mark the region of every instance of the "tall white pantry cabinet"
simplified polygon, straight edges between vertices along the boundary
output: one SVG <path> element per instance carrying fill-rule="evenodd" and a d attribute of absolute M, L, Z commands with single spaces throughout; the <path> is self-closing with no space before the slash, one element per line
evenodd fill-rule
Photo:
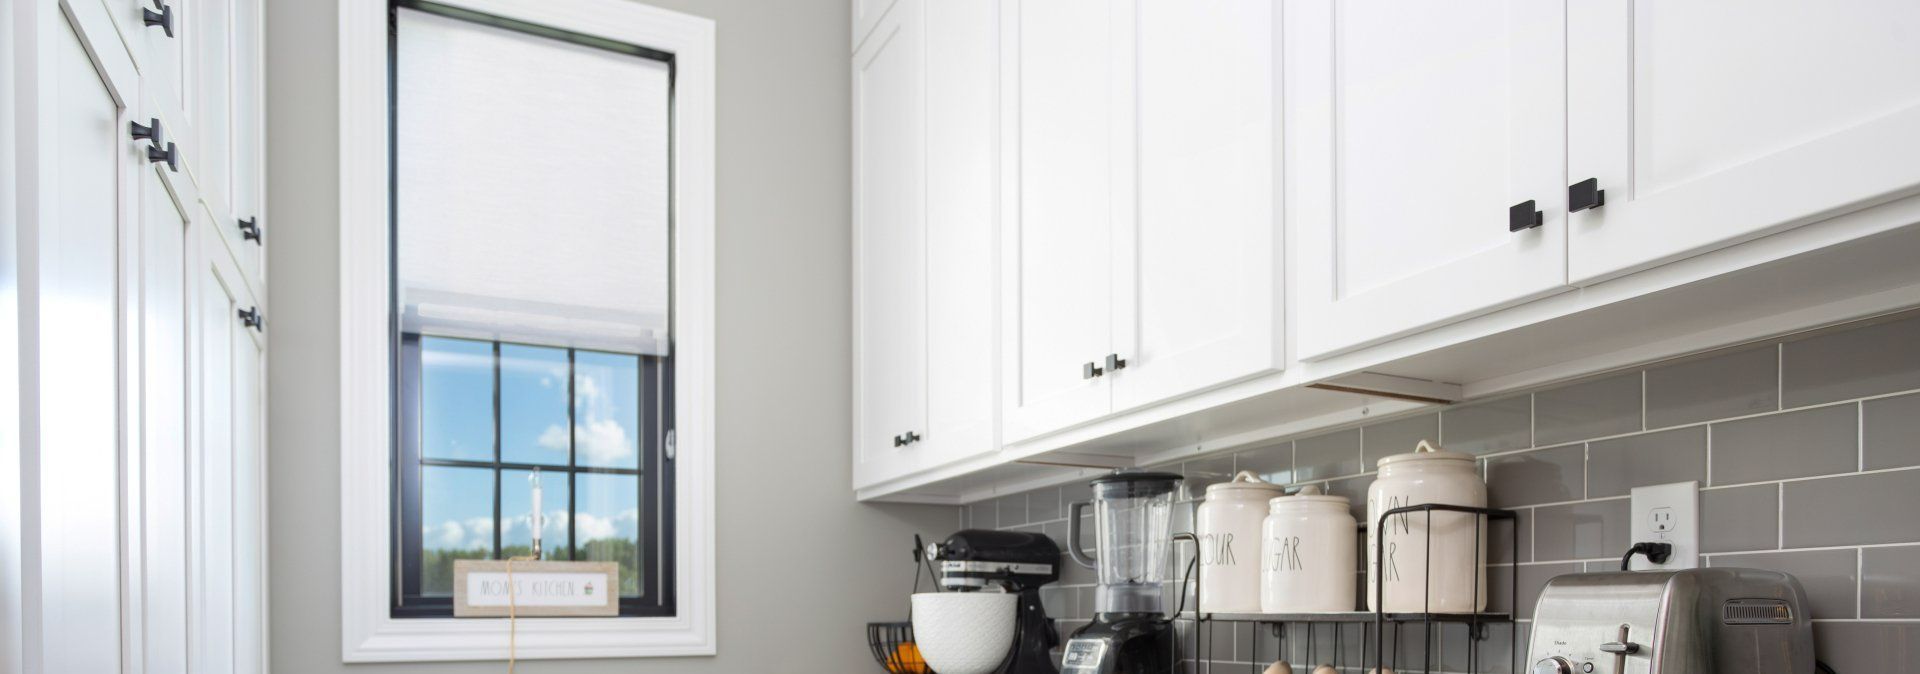
<path fill-rule="evenodd" d="M 29 672 L 262 672 L 267 669 L 264 372 L 266 340 L 262 151 L 261 8 L 258 0 L 15 0 L 0 21 L 7 48 L 1 56 L 0 163 L 8 169 L 0 203 L 5 209 L 3 338 L 19 357 L 3 366 L 8 425 L 0 470 L 0 518 L 1 611 L 21 626 L 19 658 Z"/>

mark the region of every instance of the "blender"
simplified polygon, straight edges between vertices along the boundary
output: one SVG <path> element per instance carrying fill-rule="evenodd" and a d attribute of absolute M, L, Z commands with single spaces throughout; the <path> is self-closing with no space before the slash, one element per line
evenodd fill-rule
<path fill-rule="evenodd" d="M 1062 674 L 1169 674 L 1174 671 L 1176 636 L 1172 621 L 1164 612 L 1163 583 L 1169 579 L 1172 562 L 1170 530 L 1173 504 L 1180 474 L 1123 470 L 1092 480 L 1093 501 L 1073 503 L 1068 523 L 1068 551 L 1075 562 L 1098 571 L 1094 620 L 1073 634 L 1062 654 Z M 1080 514 L 1089 503 L 1095 508 L 1096 557 L 1088 557 L 1081 547 Z"/>

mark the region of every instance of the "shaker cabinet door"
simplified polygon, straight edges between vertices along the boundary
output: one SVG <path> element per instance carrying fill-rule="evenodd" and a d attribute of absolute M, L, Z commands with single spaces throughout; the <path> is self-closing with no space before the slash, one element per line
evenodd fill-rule
<path fill-rule="evenodd" d="M 1920 45 L 1911 28 L 1920 24 L 1920 5 L 1907 0 L 1851 0 L 1811 3 L 1788 0 L 1719 0 L 1672 3 L 1619 0 L 1575 0 L 1569 3 L 1568 182 L 1592 180 L 1604 193 L 1604 205 L 1570 214 L 1570 279 L 1576 284 L 1592 283 L 1909 194 L 1920 183 L 1920 75 Z"/>
<path fill-rule="evenodd" d="M 900 445 L 895 438 L 912 432 L 925 436 L 927 356 L 924 89 L 924 28 L 917 13 L 921 0 L 901 0 L 854 61 L 855 209 L 855 351 L 856 365 L 855 482 L 861 484 L 910 472 L 915 455 L 913 444 Z"/>
<path fill-rule="evenodd" d="M 995 421 L 998 410 L 996 359 L 999 237 L 996 201 L 999 59 L 997 2 L 941 0 L 926 3 L 926 139 L 927 425 L 922 469 L 997 450 Z"/>
<path fill-rule="evenodd" d="M 1565 23 L 1562 3 L 1513 0 L 1343 2 L 1306 0 L 1283 3 L 1287 172 L 1286 217 L 1293 239 L 1298 355 L 1310 360 L 1556 292 L 1565 285 L 1564 180 Z"/>
<path fill-rule="evenodd" d="M 1281 367 L 1280 229 L 1277 193 L 1278 80 L 1275 55 L 1278 5 L 1264 0 L 1193 2 L 1186 0 L 1139 0 L 1132 59 L 1137 65 L 1131 116 L 1138 132 L 1125 136 L 1134 146 L 1119 153 L 1134 162 L 1132 212 L 1116 230 L 1114 259 L 1127 268 L 1115 287 L 1114 351 L 1129 363 L 1112 377 L 1114 411 L 1124 411 Z"/>

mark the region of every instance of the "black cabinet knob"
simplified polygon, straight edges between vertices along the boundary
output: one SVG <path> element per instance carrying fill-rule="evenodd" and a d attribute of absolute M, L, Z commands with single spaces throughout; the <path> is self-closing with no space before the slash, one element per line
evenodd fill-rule
<path fill-rule="evenodd" d="M 1105 370 L 1094 362 L 1088 362 L 1083 364 L 1083 379 L 1089 379 L 1103 375 Z"/>
<path fill-rule="evenodd" d="M 920 441 L 923 438 L 916 432 L 909 431 L 905 436 L 906 442 L 909 444 Z"/>
<path fill-rule="evenodd" d="M 157 118 L 150 118 L 149 124 L 143 125 L 136 121 L 129 122 L 130 136 L 136 140 L 147 140 L 157 145 L 165 142 L 164 133 L 161 121 Z"/>
<path fill-rule="evenodd" d="M 164 0 L 155 0 L 153 9 L 143 9 L 143 23 L 147 26 L 158 26 L 162 28 L 166 36 L 170 38 L 174 37 L 174 16 L 170 6 L 165 4 Z"/>
<path fill-rule="evenodd" d="M 1597 178 L 1590 178 L 1569 186 L 1568 191 L 1568 212 L 1577 212 L 1594 208 L 1599 208 L 1605 204 L 1605 191 L 1598 188 Z"/>
<path fill-rule="evenodd" d="M 249 240 L 254 241 L 257 245 L 261 243 L 262 230 L 257 222 L 257 218 L 246 218 L 238 221 L 238 228 L 242 234 L 243 240 Z"/>
<path fill-rule="evenodd" d="M 905 435 L 897 435 L 892 437 L 892 443 L 894 447 L 900 447 L 906 444 Z"/>
<path fill-rule="evenodd" d="M 1528 200 L 1511 206 L 1509 212 L 1509 232 L 1517 232 L 1541 226 L 1543 222 L 1543 213 L 1536 209 L 1535 200 Z"/>
<path fill-rule="evenodd" d="M 176 144 L 168 141 L 163 149 L 156 143 L 147 148 L 147 157 L 150 163 L 165 163 L 172 172 L 179 172 L 178 163 L 179 156 Z"/>
<path fill-rule="evenodd" d="M 1109 354 L 1105 359 L 1105 369 L 1110 372 L 1116 371 L 1123 369 L 1127 366 L 1127 361 L 1118 357 L 1117 354 Z"/>
<path fill-rule="evenodd" d="M 261 311 L 256 307 L 238 309 L 237 314 L 243 326 L 255 329 L 257 331 L 262 330 L 264 323 L 264 317 Z"/>

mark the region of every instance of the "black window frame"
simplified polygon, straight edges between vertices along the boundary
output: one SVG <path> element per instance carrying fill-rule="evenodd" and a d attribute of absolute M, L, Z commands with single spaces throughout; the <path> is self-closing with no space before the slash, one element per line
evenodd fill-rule
<path fill-rule="evenodd" d="M 672 452 L 677 392 L 671 329 L 674 313 L 673 254 L 668 254 L 668 355 L 618 354 L 638 357 L 640 384 L 640 465 L 637 470 L 578 465 L 576 428 L 570 428 L 567 466 L 502 461 L 500 354 L 505 341 L 469 339 L 492 344 L 492 459 L 488 461 L 424 458 L 420 451 L 421 338 L 437 336 L 402 331 L 398 287 L 398 184 L 398 111 L 401 97 L 398 88 L 398 10 L 404 8 L 664 62 L 668 69 L 668 166 L 675 154 L 673 94 L 678 65 L 670 52 L 477 12 L 424 0 L 388 0 L 389 196 L 389 317 L 391 428 L 390 504 L 392 528 L 391 616 L 395 618 L 451 618 L 452 596 L 429 596 L 420 592 L 423 549 L 421 478 L 424 465 L 491 469 L 493 481 L 492 558 L 500 558 L 502 472 L 535 469 L 568 479 L 568 556 L 580 554 L 575 532 L 578 474 L 631 474 L 639 480 L 639 546 L 644 558 L 640 575 L 641 597 L 620 596 L 620 617 L 671 617 L 677 615 L 676 586 L 675 470 Z M 602 350 L 539 344 L 527 345 L 566 349 L 568 370 L 568 421 L 572 427 L 578 402 L 573 393 L 575 355 L 579 352 L 614 353 Z M 675 238 L 673 172 L 668 170 L 667 246 L 673 251 Z"/>

